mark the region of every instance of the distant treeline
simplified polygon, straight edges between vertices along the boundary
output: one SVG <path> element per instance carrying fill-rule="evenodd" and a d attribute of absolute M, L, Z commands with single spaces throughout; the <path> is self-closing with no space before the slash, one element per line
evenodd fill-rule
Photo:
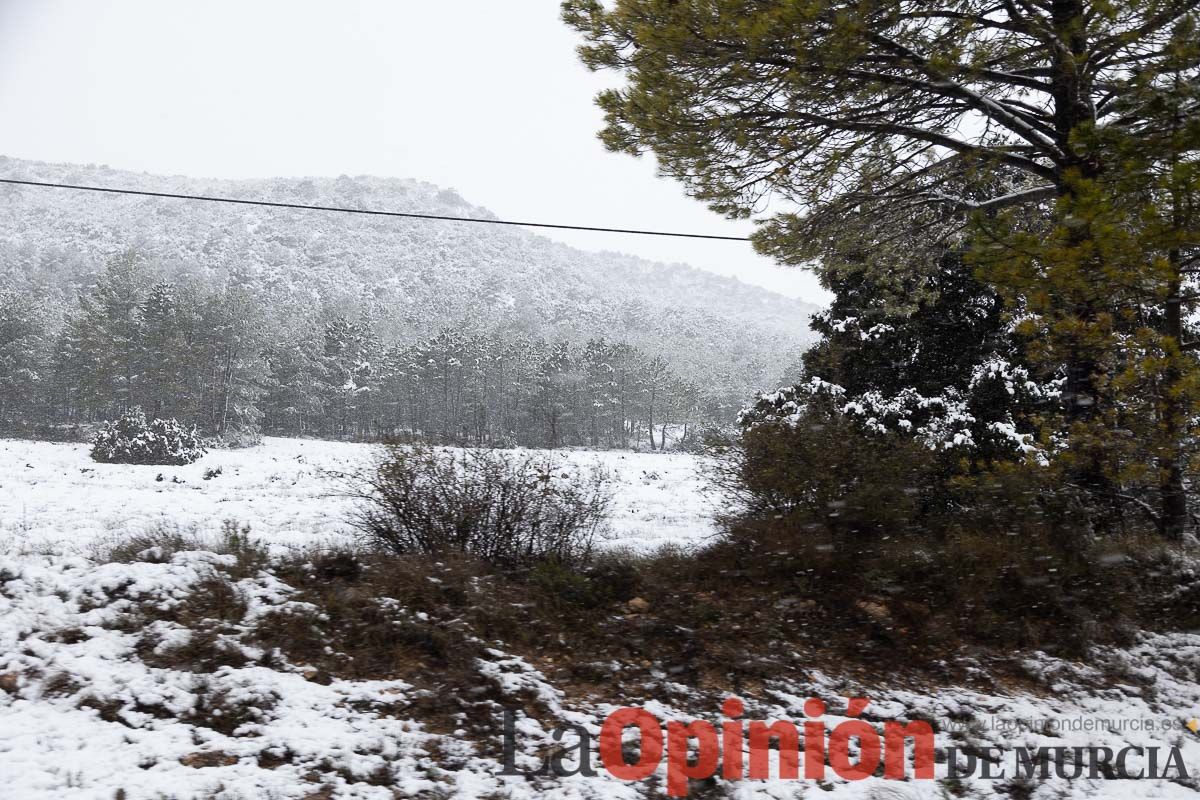
<path fill-rule="evenodd" d="M 94 286 L 80 292 L 76 303 L 65 309 L 25 292 L 0 289 L 0 427 L 28 433 L 111 418 L 135 404 L 150 414 L 198 425 L 206 434 L 231 440 L 260 433 L 358 439 L 397 437 L 450 443 L 530 446 L 659 447 L 690 438 L 699 427 L 730 422 L 737 399 L 716 397 L 676 375 L 667 361 L 624 343 L 595 339 L 582 343 L 552 341 L 516 331 L 489 330 L 483 324 L 454 326 L 414 342 L 383 341 L 369 320 L 322 314 L 283 326 L 271 321 L 267 300 L 259 292 L 235 285 L 218 288 L 150 280 L 130 253 L 110 262 Z"/>

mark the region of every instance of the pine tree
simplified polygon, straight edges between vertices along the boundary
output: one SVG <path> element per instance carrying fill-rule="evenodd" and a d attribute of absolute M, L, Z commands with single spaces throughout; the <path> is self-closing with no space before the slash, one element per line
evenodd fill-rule
<path fill-rule="evenodd" d="M 614 362 L 615 348 L 602 338 L 589 340 L 584 346 L 580 356 L 584 385 L 583 393 L 585 426 L 589 443 L 594 447 L 599 446 L 602 436 L 606 439 L 611 431 L 616 430 L 618 421 L 614 416 L 619 408 Z"/>
<path fill-rule="evenodd" d="M 44 306 L 25 293 L 11 290 L 0 290 L 0 427 L 7 427 L 39 410 L 46 389 L 48 361 L 47 311 Z"/>
<path fill-rule="evenodd" d="M 135 403 L 141 380 L 138 352 L 142 331 L 141 306 L 144 293 L 139 256 L 129 251 L 110 260 L 92 290 L 80 295 L 78 309 L 69 318 L 56 349 L 55 361 L 60 385 L 65 387 L 70 403 L 85 412 L 102 416 L 114 416 Z"/>
<path fill-rule="evenodd" d="M 655 439 L 655 426 L 666 422 L 670 400 L 670 393 L 675 377 L 664 359 L 657 355 L 645 361 L 640 376 L 640 385 L 651 450 L 659 449 Z M 665 446 L 665 440 L 661 443 Z"/>
<path fill-rule="evenodd" d="M 321 356 L 323 343 L 313 336 L 305 336 L 296 341 L 286 341 L 268 346 L 264 353 L 268 371 L 262 403 L 264 414 L 264 428 L 279 433 L 295 433 L 306 435 L 321 428 L 324 409 L 321 387 L 325 379 L 325 367 Z"/>
<path fill-rule="evenodd" d="M 183 372 L 188 360 L 179 304 L 176 298 L 176 286 L 161 280 L 151 287 L 139 310 L 141 321 L 136 358 L 139 363 L 139 373 L 142 377 L 139 389 L 139 401 L 152 417 L 190 416 L 191 409 L 183 409 L 181 401 L 189 394 Z"/>
<path fill-rule="evenodd" d="M 324 376 L 329 407 L 337 417 L 335 433 L 340 436 L 363 435 L 370 426 L 368 415 L 372 397 L 378 388 L 378 376 L 382 347 L 377 336 L 368 324 L 351 322 L 344 317 L 338 317 L 326 324 L 324 331 Z"/>
<path fill-rule="evenodd" d="M 1024 314 L 1020 332 L 1038 345 L 1027 352 L 1047 381 L 1060 372 L 1065 380 L 1060 418 L 1043 437 L 1068 444 L 1053 454 L 1068 469 L 1064 476 L 1098 496 L 1118 501 L 1144 459 L 1124 444 L 1120 426 L 1139 397 L 1133 387 L 1155 384 L 1159 408 L 1160 524 L 1174 535 L 1187 518 L 1179 493 L 1188 404 L 1184 401 L 1194 370 L 1179 323 L 1196 299 L 1186 283 L 1183 251 L 1196 240 L 1182 210 L 1195 204 L 1195 185 L 1183 176 L 1195 162 L 1199 63 L 1195 3 L 1143 0 L 1114 4 L 1067 0 L 1039 3 L 846 2 L 842 0 L 701 0 L 684 4 L 670 0 L 566 0 L 563 17 L 587 37 L 580 53 L 588 67 L 622 71 L 626 85 L 598 96 L 608 122 L 600 137 L 613 150 L 654 154 L 661 170 L 720 213 L 748 217 L 767 193 L 804 211 L 778 214 L 756 233 L 756 247 L 787 264 L 818 263 L 824 273 L 852 274 L 869 266 L 876 288 L 893 279 L 910 289 L 885 293 L 895 305 L 917 303 L 941 267 L 941 253 L 975 237 L 971 266 L 1001 292 L 1014 319 Z M 1168 229 L 1152 243 L 1141 223 L 1148 214 Z M 1168 163 L 1171 180 L 1151 180 Z"/>
<path fill-rule="evenodd" d="M 198 381 L 203 402 L 204 427 L 221 438 L 237 433 L 255 434 L 262 416 L 257 402 L 262 393 L 266 369 L 262 355 L 266 342 L 266 324 L 262 304 L 247 290 L 237 285 L 206 297 L 200 309 L 200 325 L 204 335 L 197 344 Z"/>
<path fill-rule="evenodd" d="M 566 443 L 571 425 L 575 422 L 575 396 L 577 388 L 581 382 L 581 375 L 577 370 L 567 342 L 556 342 L 551 346 L 542 363 L 537 385 L 536 405 L 543 427 L 545 445 L 552 448 L 558 447 Z"/>

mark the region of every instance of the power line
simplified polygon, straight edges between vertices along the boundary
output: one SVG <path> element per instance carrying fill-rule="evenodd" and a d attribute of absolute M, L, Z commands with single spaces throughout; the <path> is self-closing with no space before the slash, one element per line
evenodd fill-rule
<path fill-rule="evenodd" d="M 65 189 L 123 195 L 129 195 L 302 210 L 331 212 L 416 219 L 527 227 L 549 229 L 599 232 L 653 236 L 730 241 L 750 241 L 748 237 L 724 236 L 720 235 L 602 227 L 486 219 L 391 211 L 301 204 L 210 196 L 148 191 L 122 188 L 80 185 L 1 178 L 0 183 L 23 186 Z"/>

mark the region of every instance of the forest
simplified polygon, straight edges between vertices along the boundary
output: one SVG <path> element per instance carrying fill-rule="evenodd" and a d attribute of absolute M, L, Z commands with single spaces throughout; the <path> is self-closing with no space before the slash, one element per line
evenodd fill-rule
<path fill-rule="evenodd" d="M 388 437 L 462 444 L 660 448 L 696 443 L 701 429 L 734 424 L 738 410 L 756 392 L 793 382 L 815 306 L 680 264 L 659 264 L 612 252 L 585 252 L 512 228 L 326 214 L 5 186 L 0 194 L 0 425 L 11 435 L 72 439 L 132 406 L 197 427 L 203 435 L 226 443 L 251 442 L 261 434 L 373 440 Z M 488 218 L 489 210 L 468 205 L 455 191 L 413 181 L 359 177 L 219 181 L 147 175 L 91 166 L 48 164 L 0 157 L 6 173 L 33 180 L 105 184 L 305 204 L 314 203 Z"/>
<path fill-rule="evenodd" d="M 730 419 L 729 405 L 680 376 L 662 356 L 647 354 L 629 343 L 596 338 L 577 344 L 490 328 L 446 327 L 426 337 L 404 341 L 384 339 L 369 319 L 323 314 L 301 321 L 287 336 L 272 328 L 264 299 L 243 286 L 222 289 L 150 279 L 139 256 L 131 251 L 111 260 L 95 285 L 80 293 L 55 330 L 51 308 L 34 296 L 13 290 L 0 292 L 0 418 L 8 430 L 55 438 L 138 405 L 151 415 L 197 425 L 204 433 L 229 443 L 252 441 L 258 433 L 364 440 L 398 439 L 499 446 L 663 447 L 693 440 L 698 429 Z"/>

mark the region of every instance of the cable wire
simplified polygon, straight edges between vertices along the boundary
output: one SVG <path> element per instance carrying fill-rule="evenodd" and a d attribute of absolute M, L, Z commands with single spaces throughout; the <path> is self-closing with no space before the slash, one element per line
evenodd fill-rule
<path fill-rule="evenodd" d="M 697 239 L 732 241 L 751 241 L 748 237 L 725 236 L 721 235 L 559 224 L 474 218 L 392 211 L 303 204 L 162 192 L 123 188 L 80 185 L 24 180 L 8 178 L 0 178 L 2 184 L 96 192 L 121 195 L 128 195 L 301 210 L 330 212 L 429 220 L 527 227 L 535 228 Z"/>

